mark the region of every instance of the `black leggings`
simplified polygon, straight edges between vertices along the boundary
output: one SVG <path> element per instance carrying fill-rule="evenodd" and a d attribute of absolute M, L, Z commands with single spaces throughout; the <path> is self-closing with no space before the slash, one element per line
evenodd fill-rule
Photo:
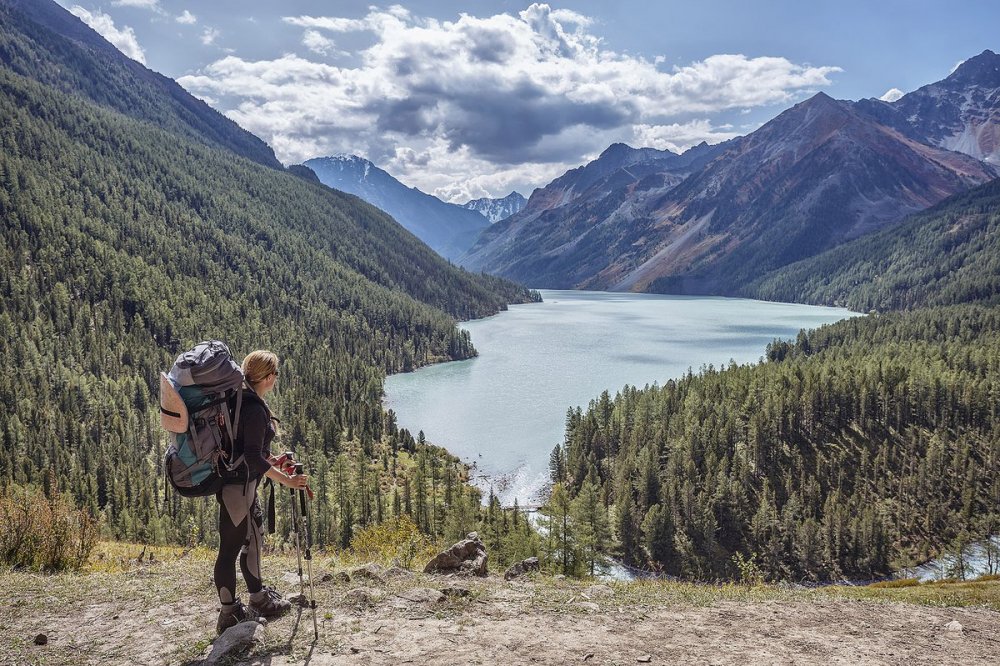
<path fill-rule="evenodd" d="M 234 525 L 220 494 L 219 498 L 219 529 L 220 539 L 219 550 L 214 570 L 214 579 L 221 603 L 232 603 L 236 598 L 236 561 L 238 556 L 244 580 L 250 593 L 258 592 L 262 589 L 261 562 L 261 552 L 263 537 L 263 516 L 259 498 L 254 498 L 247 516 L 239 525 Z"/>

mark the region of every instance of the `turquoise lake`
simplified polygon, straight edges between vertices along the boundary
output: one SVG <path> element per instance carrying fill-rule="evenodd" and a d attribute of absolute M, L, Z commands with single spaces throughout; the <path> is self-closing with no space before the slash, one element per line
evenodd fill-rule
<path fill-rule="evenodd" d="M 423 429 L 426 438 L 474 465 L 477 485 L 487 491 L 491 485 L 505 503 L 535 504 L 546 482 L 549 453 L 563 438 L 567 408 L 586 405 L 606 390 L 613 395 L 625 385 L 643 386 L 682 376 L 688 369 L 758 361 L 774 338 L 794 339 L 801 328 L 814 328 L 856 315 L 843 309 L 714 297 L 691 297 L 595 292 L 542 290 L 543 303 L 511 306 L 509 310 L 489 318 L 463 323 L 480 355 L 475 359 L 426 367 L 415 372 L 390 376 L 386 383 L 386 405 L 397 413 L 398 424 L 416 434 Z"/>

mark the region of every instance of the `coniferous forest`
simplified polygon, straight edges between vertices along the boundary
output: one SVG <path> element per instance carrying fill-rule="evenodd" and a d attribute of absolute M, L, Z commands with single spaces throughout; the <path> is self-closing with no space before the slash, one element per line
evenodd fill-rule
<path fill-rule="evenodd" d="M 607 529 L 599 549 L 636 566 L 701 579 L 761 575 L 774 579 L 830 580 L 843 576 L 873 578 L 1000 532 L 1000 320 L 996 236 L 998 185 L 995 181 L 951 198 L 889 230 L 785 268 L 746 288 L 743 296 L 845 306 L 861 311 L 882 311 L 800 334 L 794 343 L 774 341 L 757 365 L 701 369 L 678 380 L 642 389 L 628 387 L 568 413 L 565 443 L 552 452 L 551 474 L 556 486 L 547 514 L 592 492 L 602 498 Z M 586 568 L 590 526 L 575 546 L 572 537 L 550 545 L 570 570 Z"/>
<path fill-rule="evenodd" d="M 551 453 L 552 491 L 538 534 L 518 508 L 506 512 L 492 496 L 484 507 L 461 462 L 399 426 L 381 403 L 384 374 L 476 354 L 455 320 L 485 316 L 538 295 L 508 282 L 451 266 L 384 214 L 359 199 L 324 187 L 306 169 L 283 169 L 267 146 L 164 78 L 129 60 L 54 4 L 0 0 L 0 359 L 0 496 L 27 487 L 68 499 L 98 518 L 105 537 L 146 542 L 211 543 L 215 535 L 215 500 L 184 500 L 166 489 L 159 465 L 167 438 L 158 425 L 156 378 L 180 352 L 207 337 L 226 340 L 239 358 L 254 348 L 271 348 L 282 357 L 281 379 L 271 404 L 283 423 L 279 447 L 296 451 L 313 475 L 317 544 L 346 547 L 361 528 L 403 516 L 431 539 L 452 540 L 478 528 L 501 563 L 538 551 L 552 570 L 591 575 L 608 554 L 637 566 L 691 578 L 827 579 L 880 576 L 951 546 L 1000 532 L 1000 329 L 996 235 L 998 185 L 994 182 L 950 199 L 890 230 L 788 267 L 744 288 L 741 296 L 847 306 L 871 314 L 801 334 L 795 342 L 773 342 L 756 365 L 707 368 L 646 388 L 627 387 L 567 413 L 565 442 Z"/>
<path fill-rule="evenodd" d="M 613 397 L 605 393 L 585 410 L 569 410 L 565 445 L 553 451 L 553 477 L 575 497 L 593 491 L 608 507 L 621 555 L 629 563 L 681 576 L 703 579 L 740 576 L 742 564 L 772 579 L 820 579 L 885 576 L 897 565 L 923 560 L 956 539 L 982 538 L 1000 528 L 1000 312 L 975 305 L 853 318 L 803 335 L 795 343 L 775 342 L 768 348 L 766 360 L 756 365 L 704 369 L 658 387 L 626 388 Z"/>
<path fill-rule="evenodd" d="M 70 499 L 99 517 L 106 537 L 147 542 L 213 542 L 216 518 L 215 500 L 187 500 L 168 492 L 159 469 L 166 438 L 158 423 L 157 379 L 178 353 L 205 338 L 225 339 L 239 359 L 254 348 L 272 348 L 282 359 L 281 383 L 271 405 L 285 425 L 278 447 L 295 450 L 312 473 L 318 494 L 315 536 L 319 544 L 348 544 L 355 529 L 405 512 L 429 535 L 457 534 L 478 527 L 480 499 L 457 460 L 398 427 L 381 405 L 383 376 L 441 360 L 469 358 L 476 352 L 455 319 L 482 317 L 538 295 L 490 276 L 470 274 L 444 261 L 383 213 L 360 200 L 281 169 L 266 145 L 198 102 L 171 88 L 165 94 L 150 71 L 78 36 L 66 38 L 25 17 L 14 2 L 0 9 L 0 216 L 4 222 L 0 261 L 0 400 L 5 406 L 0 428 L 0 488 L 34 486 Z"/>

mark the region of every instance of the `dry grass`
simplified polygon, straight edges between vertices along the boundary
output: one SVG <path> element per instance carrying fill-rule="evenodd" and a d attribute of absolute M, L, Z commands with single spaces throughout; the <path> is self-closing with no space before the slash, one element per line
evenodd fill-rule
<path fill-rule="evenodd" d="M 896 603 L 929 606 L 980 606 L 1000 612 L 1000 579 L 965 582 L 809 589 L 776 585 L 706 584 L 663 581 L 603 582 L 562 579 L 538 574 L 510 583 L 495 575 L 487 579 L 434 577 L 416 573 L 376 581 L 357 577 L 347 583 L 334 575 L 339 571 L 350 571 L 368 561 L 362 555 L 379 554 L 375 551 L 317 554 L 314 567 L 321 637 L 317 652 L 342 653 L 352 641 L 382 638 L 373 634 L 379 626 L 405 621 L 442 621 L 459 631 L 477 625 L 484 619 L 509 622 L 530 615 L 536 622 L 591 621 L 600 616 L 625 626 L 652 621 L 685 608 L 712 615 L 714 607 L 736 603 L 752 616 L 754 605 L 814 604 L 818 615 L 831 603 Z M 50 663 L 136 663 L 183 663 L 201 656 L 212 639 L 217 605 L 211 578 L 214 551 L 205 548 L 153 547 L 131 544 L 99 542 L 88 566 L 81 572 L 52 575 L 23 572 L 0 572 L 0 585 L 10 603 L 0 609 L 0 651 L 17 663 L 32 663 L 33 655 L 42 654 L 30 641 L 37 631 L 55 631 L 55 638 L 45 651 Z M 266 643 L 253 650 L 258 657 L 305 658 L 312 635 L 310 612 L 285 621 Z M 264 579 L 287 593 L 298 587 L 283 576 L 297 569 L 295 555 L 274 553 L 264 556 Z M 441 588 L 463 587 L 463 594 L 449 596 L 445 602 L 428 606 L 403 602 L 408 590 L 415 587 Z M 82 621 L 95 631 L 75 644 L 71 636 L 57 633 L 59 628 Z M 360 602 L 347 593 L 363 586 L 374 597 L 371 603 Z M 600 609 L 598 617 L 581 602 L 596 603 Z M 611 587 L 611 595 L 592 589 L 595 584 Z M 135 628 L 118 626 L 127 618 Z"/>
<path fill-rule="evenodd" d="M 938 581 L 890 587 L 880 584 L 863 587 L 847 587 L 835 586 L 821 589 L 817 593 L 843 599 L 872 600 L 915 604 L 938 607 L 981 607 L 1000 612 L 1000 576 L 985 576 L 974 581 Z"/>

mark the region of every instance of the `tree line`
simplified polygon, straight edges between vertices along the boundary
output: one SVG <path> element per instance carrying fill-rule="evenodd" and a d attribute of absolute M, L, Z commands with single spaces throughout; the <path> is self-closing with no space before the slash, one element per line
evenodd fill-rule
<path fill-rule="evenodd" d="M 558 516 L 548 534 L 561 542 L 563 561 L 588 561 L 594 552 L 619 555 L 626 563 L 679 576 L 701 579 L 736 578 L 748 566 L 770 579 L 873 578 L 932 556 L 955 539 L 994 532 L 1000 513 L 1000 311 L 971 305 L 852 318 L 799 336 L 795 342 L 774 341 L 761 364 L 706 367 L 660 386 L 626 387 L 613 397 L 606 392 L 586 407 L 568 412 L 565 442 L 552 452 L 551 472 L 555 486 L 546 514 Z M 595 507 L 572 521 L 572 502 Z"/>

